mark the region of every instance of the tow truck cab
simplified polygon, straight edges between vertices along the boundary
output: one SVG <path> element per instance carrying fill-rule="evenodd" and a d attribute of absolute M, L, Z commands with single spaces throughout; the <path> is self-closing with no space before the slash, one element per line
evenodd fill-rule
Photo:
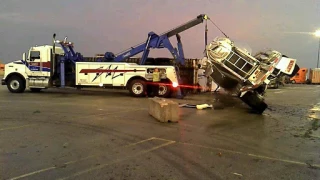
<path fill-rule="evenodd" d="M 49 82 L 51 66 L 52 52 L 53 46 L 48 45 L 39 46 L 31 47 L 27 53 L 23 53 L 23 56 L 21 60 L 17 60 L 6 64 L 5 69 L 4 76 L 2 80 L 2 85 L 8 85 L 8 89 L 12 92 L 23 92 L 26 87 L 29 87 L 31 91 L 36 91 L 40 89 L 46 88 L 49 86 Z M 63 54 L 64 52 L 61 47 L 56 47 L 56 54 Z"/>

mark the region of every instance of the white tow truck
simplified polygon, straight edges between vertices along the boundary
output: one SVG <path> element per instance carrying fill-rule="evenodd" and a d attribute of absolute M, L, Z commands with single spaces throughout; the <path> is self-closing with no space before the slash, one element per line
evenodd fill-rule
<path fill-rule="evenodd" d="M 159 96 L 168 97 L 174 94 L 179 87 L 178 76 L 174 66 L 139 65 L 135 63 L 115 62 L 84 62 L 83 58 L 80 54 L 73 51 L 73 43 L 65 41 L 54 40 L 54 45 L 44 45 L 31 47 L 27 53 L 23 53 L 23 57 L 22 59 L 5 64 L 4 78 L 0 81 L 2 85 L 6 85 L 9 91 L 13 93 L 21 93 L 28 89 L 35 92 L 52 87 L 75 87 L 79 88 L 88 87 L 126 87 L 132 95 L 138 97 L 145 96 L 148 92 L 148 88 L 152 81 L 152 71 L 156 68 L 163 72 L 159 90 Z M 59 43 L 61 47 L 54 46 Z"/>

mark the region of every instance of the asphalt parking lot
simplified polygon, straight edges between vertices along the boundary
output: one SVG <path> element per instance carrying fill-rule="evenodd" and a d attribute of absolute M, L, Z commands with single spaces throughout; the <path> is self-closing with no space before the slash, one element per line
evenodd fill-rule
<path fill-rule="evenodd" d="M 131 98 L 126 91 L 105 90 L 106 92 L 86 90 L 48 90 L 38 93 L 26 92 L 22 94 L 10 94 L 5 87 L 0 85 L 0 179 L 138 179 L 211 179 L 320 179 L 320 133 L 318 128 L 320 124 L 318 118 L 320 114 L 320 86 L 314 85 L 292 85 L 268 90 L 266 100 L 270 108 L 262 115 L 251 114 L 248 107 L 236 99 L 222 95 L 205 94 L 189 96 L 180 102 L 197 103 L 214 103 L 215 109 L 198 110 L 187 108 L 180 108 L 180 123 L 160 123 L 148 115 L 148 98 Z"/>

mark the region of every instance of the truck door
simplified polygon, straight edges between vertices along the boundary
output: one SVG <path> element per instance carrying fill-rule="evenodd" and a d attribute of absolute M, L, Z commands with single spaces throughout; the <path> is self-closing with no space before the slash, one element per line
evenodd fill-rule
<path fill-rule="evenodd" d="M 28 61 L 30 71 L 32 76 L 49 76 L 50 70 L 50 62 L 48 62 L 48 58 L 46 58 L 45 54 L 47 53 L 42 54 L 41 51 L 37 50 L 32 50 L 31 52 L 30 50 L 30 55 Z"/>

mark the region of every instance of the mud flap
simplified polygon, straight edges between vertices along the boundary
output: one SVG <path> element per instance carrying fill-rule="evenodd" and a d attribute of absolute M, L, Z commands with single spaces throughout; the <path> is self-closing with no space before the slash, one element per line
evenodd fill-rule
<path fill-rule="evenodd" d="M 178 87 L 176 93 L 175 97 L 178 99 L 183 99 L 186 95 L 187 94 L 185 89 L 180 87 Z"/>
<path fill-rule="evenodd" d="M 261 114 L 268 108 L 268 106 L 264 101 L 262 98 L 260 98 L 258 93 L 249 91 L 241 97 L 239 98 L 256 112 L 256 113 Z"/>

